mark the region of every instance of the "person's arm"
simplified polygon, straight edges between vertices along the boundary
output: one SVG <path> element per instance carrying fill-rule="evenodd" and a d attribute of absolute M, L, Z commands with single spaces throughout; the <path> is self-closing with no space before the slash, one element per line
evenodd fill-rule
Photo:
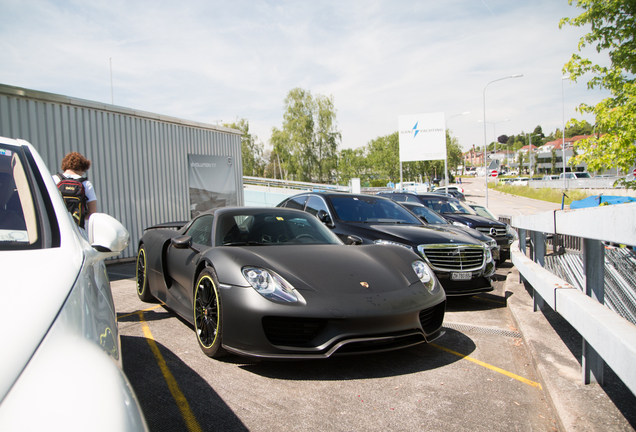
<path fill-rule="evenodd" d="M 96 213 L 97 211 L 97 200 L 95 200 L 87 203 L 87 214 L 86 219 L 90 218 L 91 214 Z"/>

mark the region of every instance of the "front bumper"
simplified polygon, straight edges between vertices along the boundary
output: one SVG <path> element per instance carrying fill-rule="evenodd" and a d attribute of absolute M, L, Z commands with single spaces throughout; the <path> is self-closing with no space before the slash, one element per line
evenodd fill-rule
<path fill-rule="evenodd" d="M 442 326 L 445 309 L 445 293 L 437 281 L 437 287 L 430 294 L 420 282 L 393 292 L 358 294 L 348 294 L 327 298 L 313 291 L 302 291 L 306 304 L 282 304 L 267 300 L 250 287 L 235 287 L 221 284 L 222 322 L 222 342 L 225 349 L 238 355 L 274 359 L 314 359 L 327 358 L 333 355 L 369 353 L 393 350 L 431 341 L 443 334 Z"/>

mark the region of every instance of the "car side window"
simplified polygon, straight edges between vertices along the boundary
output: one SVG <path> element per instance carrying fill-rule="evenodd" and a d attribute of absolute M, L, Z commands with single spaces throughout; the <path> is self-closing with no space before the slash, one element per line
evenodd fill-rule
<path fill-rule="evenodd" d="M 393 201 L 400 202 L 408 201 L 407 196 L 406 196 L 402 194 L 394 194 L 392 197 Z"/>
<path fill-rule="evenodd" d="M 315 216 L 316 216 L 319 211 L 323 210 L 329 214 L 330 213 L 326 204 L 323 199 L 317 196 L 310 196 L 307 204 L 306 211 Z"/>
<path fill-rule="evenodd" d="M 191 236 L 193 243 L 208 246 L 212 246 L 212 224 L 214 219 L 214 215 L 206 215 L 200 217 L 192 223 L 186 234 Z"/>
<path fill-rule="evenodd" d="M 292 198 L 287 201 L 285 205 L 286 208 L 288 208 L 300 210 L 304 210 L 305 203 L 307 199 L 307 195 L 303 195 L 298 197 Z"/>

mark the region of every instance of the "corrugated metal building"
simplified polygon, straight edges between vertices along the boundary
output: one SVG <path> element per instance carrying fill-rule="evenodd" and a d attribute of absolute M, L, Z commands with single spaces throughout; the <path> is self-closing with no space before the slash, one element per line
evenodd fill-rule
<path fill-rule="evenodd" d="M 131 246 L 118 258 L 129 258 L 136 256 L 137 242 L 145 228 L 158 223 L 190 219 L 190 210 L 188 176 L 188 155 L 222 156 L 231 158 L 237 205 L 243 205 L 243 193 L 241 143 L 241 132 L 224 127 L 194 122 L 126 108 L 0 84 L 0 136 L 24 139 L 36 147 L 52 173 L 58 172 L 63 158 L 69 151 L 78 151 L 93 162 L 87 176 L 95 187 L 98 199 L 98 211 L 109 214 L 123 223 L 131 234 Z"/>

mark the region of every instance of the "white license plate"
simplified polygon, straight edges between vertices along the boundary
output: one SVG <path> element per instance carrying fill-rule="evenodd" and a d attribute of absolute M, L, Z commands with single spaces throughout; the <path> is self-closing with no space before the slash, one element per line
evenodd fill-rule
<path fill-rule="evenodd" d="M 470 280 L 472 277 L 472 273 L 468 272 L 452 272 L 451 275 L 451 280 Z"/>

